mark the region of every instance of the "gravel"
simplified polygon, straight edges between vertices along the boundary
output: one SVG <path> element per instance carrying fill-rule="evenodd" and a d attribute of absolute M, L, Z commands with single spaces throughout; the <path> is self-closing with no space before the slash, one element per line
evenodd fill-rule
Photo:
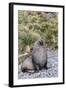
<path fill-rule="evenodd" d="M 58 52 L 56 51 L 51 50 L 47 50 L 48 60 L 48 64 L 47 62 L 48 69 L 47 70 L 45 69 L 39 70 L 39 72 L 27 73 L 28 72 L 23 73 L 21 70 L 21 65 L 18 65 L 18 79 L 27 79 L 40 78 L 45 78 L 58 77 Z"/>

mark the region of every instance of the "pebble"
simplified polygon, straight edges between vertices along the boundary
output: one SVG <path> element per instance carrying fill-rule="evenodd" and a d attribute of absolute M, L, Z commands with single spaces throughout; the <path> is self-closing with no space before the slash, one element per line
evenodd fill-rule
<path fill-rule="evenodd" d="M 47 70 L 45 69 L 39 70 L 39 72 L 29 73 L 25 72 L 24 74 L 21 70 L 21 65 L 18 65 L 18 79 L 28 79 L 41 78 L 45 78 L 58 77 L 58 55 L 57 51 L 47 51 L 48 55 L 48 64 L 47 62 L 48 69 Z"/>

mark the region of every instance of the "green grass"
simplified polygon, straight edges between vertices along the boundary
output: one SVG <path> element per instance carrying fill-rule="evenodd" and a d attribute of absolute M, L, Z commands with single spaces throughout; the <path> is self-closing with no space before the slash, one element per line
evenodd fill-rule
<path fill-rule="evenodd" d="M 18 49 L 19 53 L 18 54 L 24 53 L 25 49 L 26 46 L 29 45 L 31 49 L 31 46 L 32 48 L 34 43 L 37 39 L 42 38 L 44 40 L 47 46 L 48 47 L 52 49 L 57 49 L 58 47 L 58 16 L 57 18 L 58 14 L 57 13 L 51 12 L 52 13 L 48 12 L 43 12 L 29 11 L 23 11 L 19 10 L 18 13 Z"/>

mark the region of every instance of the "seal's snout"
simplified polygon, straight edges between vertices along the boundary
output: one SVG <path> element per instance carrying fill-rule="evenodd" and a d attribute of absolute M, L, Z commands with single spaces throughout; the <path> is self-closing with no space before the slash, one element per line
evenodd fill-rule
<path fill-rule="evenodd" d="M 42 40 L 38 42 L 40 43 L 38 44 L 43 45 L 43 41 Z"/>

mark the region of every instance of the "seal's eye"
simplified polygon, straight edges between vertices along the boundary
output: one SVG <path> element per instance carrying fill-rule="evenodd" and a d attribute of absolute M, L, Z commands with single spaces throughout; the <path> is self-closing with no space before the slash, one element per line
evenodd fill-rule
<path fill-rule="evenodd" d="M 38 42 L 40 43 L 38 44 L 43 45 L 43 41 L 42 40 Z"/>

